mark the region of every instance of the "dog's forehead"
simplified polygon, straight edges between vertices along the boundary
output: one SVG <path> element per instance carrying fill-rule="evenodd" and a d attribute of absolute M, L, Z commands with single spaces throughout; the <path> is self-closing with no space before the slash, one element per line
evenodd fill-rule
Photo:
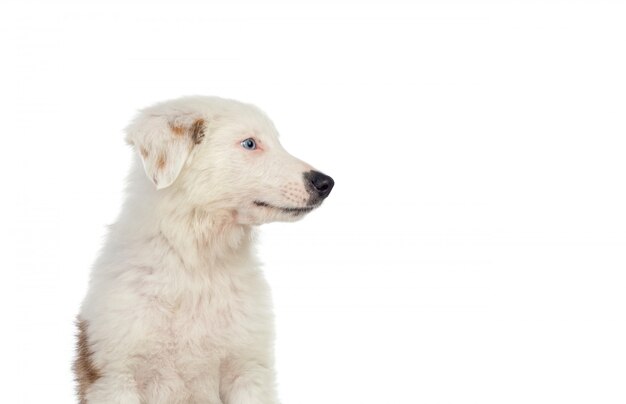
<path fill-rule="evenodd" d="M 272 121 L 261 111 L 251 105 L 249 109 L 234 111 L 230 114 L 222 116 L 218 116 L 214 118 L 213 123 L 218 129 L 225 129 L 232 136 L 239 137 L 244 136 L 253 137 L 269 141 L 277 141 L 279 135 Z"/>
<path fill-rule="evenodd" d="M 273 123 L 267 115 L 259 109 L 253 106 L 250 106 L 250 110 L 242 118 L 249 127 L 259 136 L 270 136 L 277 137 L 278 133 Z"/>

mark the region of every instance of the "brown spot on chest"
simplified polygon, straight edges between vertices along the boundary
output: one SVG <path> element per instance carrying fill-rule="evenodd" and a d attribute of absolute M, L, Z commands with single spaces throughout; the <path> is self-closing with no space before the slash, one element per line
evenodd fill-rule
<path fill-rule="evenodd" d="M 87 332 L 88 324 L 85 320 L 78 318 L 76 323 L 78 328 L 76 352 L 76 358 L 73 367 L 77 384 L 77 393 L 81 404 L 86 404 L 86 393 L 88 388 L 102 376 L 99 371 L 95 366 L 92 359 L 92 351 Z"/>

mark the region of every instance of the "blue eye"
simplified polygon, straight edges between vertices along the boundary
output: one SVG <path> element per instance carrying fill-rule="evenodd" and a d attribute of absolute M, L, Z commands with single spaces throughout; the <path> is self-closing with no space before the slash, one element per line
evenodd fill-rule
<path fill-rule="evenodd" d="M 241 142 L 242 147 L 248 150 L 255 150 L 257 146 L 255 140 L 251 138 L 249 138 Z"/>

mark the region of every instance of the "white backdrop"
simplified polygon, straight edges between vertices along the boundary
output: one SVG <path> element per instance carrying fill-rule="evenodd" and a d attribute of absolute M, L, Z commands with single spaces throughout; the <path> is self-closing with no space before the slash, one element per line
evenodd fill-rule
<path fill-rule="evenodd" d="M 280 395 L 284 404 L 355 403 L 626 403 L 626 158 L 626 23 L 626 3 L 615 1 L 342 1 L 104 2 L 100 3 L 8 1 L 0 6 L 2 153 L 1 242 L 1 301 L 3 328 L 0 344 L 1 403 L 73 403 L 70 363 L 73 355 L 73 320 L 86 289 L 89 270 L 108 224 L 116 219 L 131 151 L 123 142 L 122 129 L 137 109 L 157 101 L 188 94 L 218 95 L 255 103 L 273 117 L 288 150 L 336 178 L 336 186 L 323 208 L 296 224 L 271 224 L 262 229 L 260 252 L 274 294 L 277 320 L 277 364 Z"/>

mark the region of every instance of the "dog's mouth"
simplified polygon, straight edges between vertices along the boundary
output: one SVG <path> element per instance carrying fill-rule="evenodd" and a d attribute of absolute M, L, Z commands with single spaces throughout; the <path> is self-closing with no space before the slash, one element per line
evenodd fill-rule
<path fill-rule="evenodd" d="M 282 207 L 273 205 L 263 201 L 255 200 L 254 205 L 280 211 L 284 213 L 290 214 L 296 216 L 307 213 L 319 206 L 319 204 L 311 206 L 301 207 Z"/>

